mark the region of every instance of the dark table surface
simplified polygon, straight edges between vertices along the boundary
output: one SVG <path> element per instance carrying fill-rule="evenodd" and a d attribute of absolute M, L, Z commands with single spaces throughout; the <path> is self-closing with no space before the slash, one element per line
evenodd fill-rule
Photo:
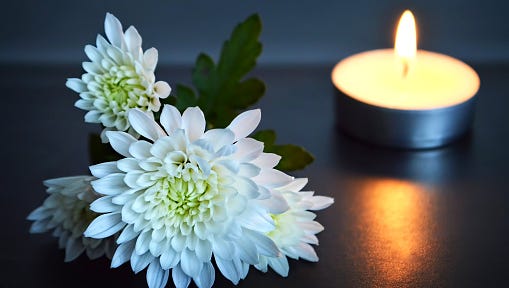
<path fill-rule="evenodd" d="M 316 248 L 320 262 L 291 261 L 289 278 L 282 278 L 272 272 L 264 274 L 252 269 L 240 287 L 509 287 L 509 84 L 509 65 L 474 64 L 482 80 L 473 132 L 454 144 L 439 149 L 419 151 L 392 150 L 362 143 L 338 133 L 334 127 L 334 90 L 329 78 L 332 65 L 319 67 L 269 67 L 257 69 L 256 74 L 266 81 L 268 89 L 266 95 L 259 105 L 262 109 L 261 128 L 275 128 L 278 132 L 278 143 L 298 143 L 314 153 L 316 160 L 311 166 L 292 175 L 310 178 L 307 188 L 335 198 L 335 205 L 318 213 L 318 220 L 327 228 L 319 235 L 320 245 Z M 0 196 L 2 227 L 0 262 L 0 287 L 145 287 L 145 271 L 134 276 L 128 264 L 111 270 L 107 258 L 90 261 L 84 255 L 72 263 L 63 263 L 64 252 L 57 249 L 57 240 L 48 234 L 29 235 L 30 223 L 24 218 L 47 197 L 41 180 L 50 178 L 88 173 L 88 134 L 100 130 L 97 126 L 83 123 L 84 112 L 72 106 L 78 96 L 64 86 L 65 78 L 82 75 L 78 64 L 72 67 L 50 66 L 0 66 L 2 140 L 1 144 L 2 176 Z M 190 70 L 183 68 L 157 70 L 157 77 L 173 84 L 189 82 Z M 234 287 L 217 272 L 215 287 Z"/>

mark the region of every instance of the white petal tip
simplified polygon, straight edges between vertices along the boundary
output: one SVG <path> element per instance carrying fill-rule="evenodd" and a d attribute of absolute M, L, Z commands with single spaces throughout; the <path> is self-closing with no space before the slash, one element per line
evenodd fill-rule
<path fill-rule="evenodd" d="M 170 86 L 167 82 L 163 81 L 159 81 L 155 83 L 154 90 L 158 97 L 163 99 L 168 97 L 170 94 L 172 90 Z"/>

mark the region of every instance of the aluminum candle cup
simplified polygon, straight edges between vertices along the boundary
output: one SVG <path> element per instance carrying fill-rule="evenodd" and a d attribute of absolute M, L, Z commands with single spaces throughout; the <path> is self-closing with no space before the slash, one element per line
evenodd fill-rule
<path fill-rule="evenodd" d="M 460 137 L 469 130 L 474 116 L 476 96 L 460 104 L 443 108 L 424 110 L 400 110 L 371 105 L 357 100 L 338 90 L 336 102 L 336 125 L 345 132 L 354 137 L 374 144 L 391 147 L 400 148 L 421 149 L 438 147 L 449 143 Z"/>
<path fill-rule="evenodd" d="M 471 67 L 457 59 L 441 54 L 416 49 L 416 40 L 415 23 L 410 12 L 406 11 L 401 18 L 396 37 L 395 49 L 384 49 L 365 52 L 348 57 L 337 64 L 332 71 L 332 81 L 338 92 L 336 108 L 337 125 L 348 134 L 375 144 L 403 148 L 434 148 L 449 143 L 468 131 L 472 123 L 476 99 L 475 95 L 479 88 L 480 82 L 478 75 Z"/>

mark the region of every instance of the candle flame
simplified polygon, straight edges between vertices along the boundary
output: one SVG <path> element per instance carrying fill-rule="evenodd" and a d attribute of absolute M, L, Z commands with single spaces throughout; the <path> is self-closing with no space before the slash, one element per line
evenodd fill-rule
<path fill-rule="evenodd" d="M 396 33 L 395 46 L 395 52 L 399 59 L 400 58 L 403 64 L 403 77 L 407 76 L 411 60 L 415 59 L 417 48 L 416 26 L 414 16 L 410 10 L 406 10 L 402 15 L 399 22 Z"/>

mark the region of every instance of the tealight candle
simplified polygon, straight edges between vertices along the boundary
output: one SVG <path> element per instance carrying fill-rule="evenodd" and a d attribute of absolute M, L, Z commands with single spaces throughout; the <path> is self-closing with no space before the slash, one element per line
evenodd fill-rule
<path fill-rule="evenodd" d="M 480 82 L 478 75 L 471 67 L 457 59 L 441 54 L 416 49 L 416 34 L 415 21 L 411 12 L 407 10 L 403 14 L 398 25 L 395 44 L 395 49 L 383 49 L 360 53 L 347 58 L 338 63 L 332 71 L 332 80 L 339 93 L 337 108 L 337 124 L 346 132 L 358 138 L 381 145 L 408 148 L 428 148 L 440 146 L 448 143 L 465 133 L 471 125 L 475 103 L 475 95 L 479 88 Z"/>

